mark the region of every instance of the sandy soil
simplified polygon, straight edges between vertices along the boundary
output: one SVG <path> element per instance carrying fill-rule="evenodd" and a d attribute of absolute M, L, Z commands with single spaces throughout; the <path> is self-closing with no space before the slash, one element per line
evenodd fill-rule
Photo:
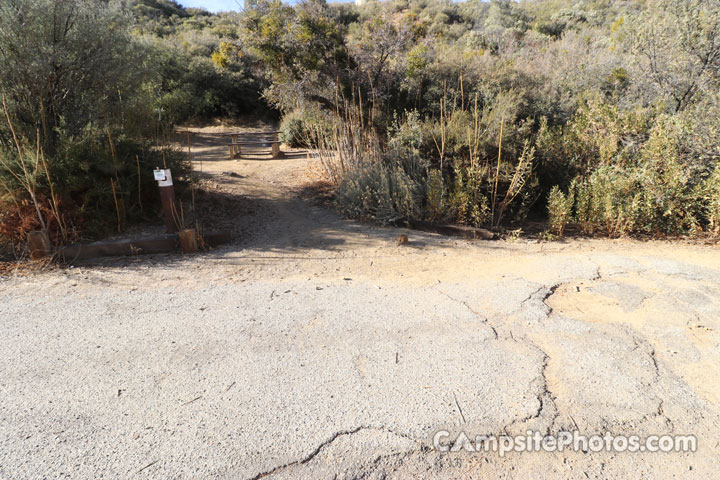
<path fill-rule="evenodd" d="M 303 199 L 303 190 L 317 169 L 304 150 L 289 150 L 286 159 L 272 160 L 261 151 L 229 161 L 221 126 L 192 130 L 193 153 L 214 211 L 202 211 L 203 226 L 232 230 L 235 242 L 218 250 L 188 257 L 176 255 L 103 260 L 35 275 L 0 279 L 1 371 L 0 470 L 1 478 L 145 478 L 663 478 L 680 477 L 715 478 L 720 467 L 720 261 L 718 247 L 628 240 L 581 240 L 547 243 L 526 240 L 474 242 L 344 220 L 319 204 Z M 585 434 L 696 434 L 697 453 L 544 452 L 540 453 L 440 453 L 431 449 L 432 434 L 440 429 L 472 435 L 577 432 Z M 409 246 L 398 246 L 393 239 L 402 232 L 410 236 Z"/>

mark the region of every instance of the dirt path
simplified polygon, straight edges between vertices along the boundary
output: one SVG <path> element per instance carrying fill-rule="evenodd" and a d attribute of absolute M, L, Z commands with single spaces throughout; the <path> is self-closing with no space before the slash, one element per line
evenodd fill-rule
<path fill-rule="evenodd" d="M 297 196 L 307 177 L 307 154 L 297 150 L 282 161 L 260 156 L 229 161 L 217 128 L 194 133 L 194 151 L 207 182 L 224 192 L 225 208 L 211 222 L 233 229 L 235 244 L 193 257 L 163 256 L 104 261 L 40 275 L 0 279 L 0 349 L 5 353 L 0 368 L 0 478 L 418 478 L 715 478 L 720 468 L 720 260 L 717 247 L 625 241 L 573 241 L 568 243 L 470 242 L 411 231 L 409 247 L 394 244 L 399 231 L 350 222 Z M 577 432 L 583 434 L 696 435 L 697 453 L 540 452 L 508 453 L 440 453 L 431 448 L 434 432 L 469 435 Z"/>

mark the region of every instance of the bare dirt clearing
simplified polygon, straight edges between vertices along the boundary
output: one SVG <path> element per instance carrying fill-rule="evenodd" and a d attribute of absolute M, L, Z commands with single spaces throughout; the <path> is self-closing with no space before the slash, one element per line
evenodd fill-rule
<path fill-rule="evenodd" d="M 717 248 L 666 243 L 598 240 L 563 243 L 469 242 L 412 231 L 380 228 L 340 219 L 332 212 L 299 198 L 309 165 L 304 151 L 292 151 L 284 160 L 270 160 L 266 154 L 230 161 L 218 127 L 194 131 L 193 150 L 207 181 L 220 186 L 229 208 L 212 221 L 236 234 L 235 244 L 193 257 L 163 256 L 104 261 L 69 269 L 0 281 L 2 400 L 0 404 L 0 477 L 144 478 L 621 478 L 715 477 L 720 469 L 720 258 Z M 429 449 L 432 434 L 439 429 L 477 434 L 524 434 L 527 430 L 627 434 L 696 434 L 698 453 L 583 453 L 439 454 Z M 396 245 L 400 232 L 409 235 L 409 246 Z"/>

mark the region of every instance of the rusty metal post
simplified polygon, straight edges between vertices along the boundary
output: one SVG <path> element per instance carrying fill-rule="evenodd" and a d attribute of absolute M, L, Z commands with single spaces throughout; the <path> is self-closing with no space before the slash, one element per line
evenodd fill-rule
<path fill-rule="evenodd" d="M 155 178 L 158 182 L 159 189 L 163 212 L 163 217 L 167 233 L 177 233 L 178 229 L 176 220 L 177 214 L 175 203 L 175 195 L 171 172 L 170 169 L 155 169 Z"/>

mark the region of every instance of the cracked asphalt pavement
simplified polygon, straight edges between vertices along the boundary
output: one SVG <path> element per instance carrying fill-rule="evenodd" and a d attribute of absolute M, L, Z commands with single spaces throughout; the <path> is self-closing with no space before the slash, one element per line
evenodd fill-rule
<path fill-rule="evenodd" d="M 210 176 L 234 168 L 246 175 L 231 185 L 256 205 L 242 226 L 250 232 L 231 246 L 195 256 L 156 256 L 100 261 L 33 275 L 0 279 L 0 372 L 0 478 L 600 478 L 716 478 L 720 467 L 720 258 L 717 247 L 655 242 L 580 240 L 565 243 L 469 242 L 407 230 L 411 244 L 398 247 L 393 240 L 399 232 L 339 219 L 329 211 L 300 199 L 272 181 L 303 169 L 302 160 L 222 162 L 205 164 Z M 699 449 L 693 453 L 534 452 L 514 453 L 441 453 L 432 448 L 432 434 L 442 429 L 455 433 L 524 435 L 528 430 L 544 433 L 696 435 Z"/>

